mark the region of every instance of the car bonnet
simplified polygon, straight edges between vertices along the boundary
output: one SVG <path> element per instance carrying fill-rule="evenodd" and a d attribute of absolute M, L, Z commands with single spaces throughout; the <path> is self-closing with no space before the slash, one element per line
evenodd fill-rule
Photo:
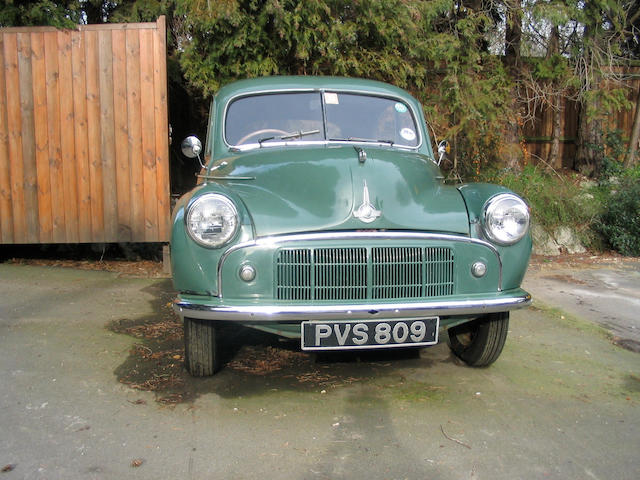
<path fill-rule="evenodd" d="M 217 181 L 234 191 L 243 201 L 251 217 L 256 233 L 259 237 L 272 235 L 305 232 L 374 229 L 426 231 L 469 234 L 469 222 L 464 201 L 456 189 L 443 183 L 438 169 L 428 157 L 412 152 L 390 147 L 369 147 L 365 145 L 326 145 L 309 147 L 298 146 L 280 147 L 266 147 L 225 159 L 226 165 L 214 171 Z M 365 153 L 365 160 L 359 153 L 359 149 Z"/>

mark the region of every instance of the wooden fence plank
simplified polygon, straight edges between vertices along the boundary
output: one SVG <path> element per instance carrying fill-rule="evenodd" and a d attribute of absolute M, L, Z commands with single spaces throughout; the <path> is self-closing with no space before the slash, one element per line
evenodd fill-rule
<path fill-rule="evenodd" d="M 35 146 L 34 107 L 30 33 L 17 33 L 19 78 L 20 84 L 20 106 L 22 114 L 22 140 L 24 181 L 23 185 L 25 210 L 26 240 L 30 243 L 39 243 L 38 206 L 37 177 Z"/>
<path fill-rule="evenodd" d="M 154 33 L 154 93 L 155 135 L 157 182 L 158 230 L 158 241 L 169 241 L 170 204 L 168 134 L 168 109 L 166 65 L 166 23 L 164 15 L 157 20 L 157 29 Z"/>
<path fill-rule="evenodd" d="M 88 133 L 88 144 L 90 175 L 90 189 L 92 228 L 92 242 L 103 242 L 105 238 L 104 225 L 103 188 L 103 174 L 101 154 L 101 133 L 99 73 L 98 44 L 98 31 L 87 31 L 85 33 L 86 47 L 85 51 L 86 57 L 86 74 Z"/>
<path fill-rule="evenodd" d="M 78 202 L 75 157 L 75 146 L 74 129 L 70 128 L 74 123 L 73 84 L 71 42 L 71 33 L 67 31 L 61 31 L 57 33 L 58 47 L 60 110 L 61 138 L 61 151 L 64 181 L 65 224 L 66 242 L 75 243 L 79 242 L 78 221 Z"/>
<path fill-rule="evenodd" d="M 154 23 L 82 26 L 69 30 L 58 30 L 52 27 L 0 28 L 0 243 L 55 243 L 141 241 L 155 242 L 168 240 L 170 211 L 169 192 L 167 97 L 166 78 L 166 23 L 163 16 Z"/>
<path fill-rule="evenodd" d="M 73 31 L 71 35 L 72 48 L 71 53 L 72 65 L 73 100 L 74 122 L 74 144 L 78 207 L 78 236 L 80 242 L 90 242 L 92 238 L 91 221 L 91 207 L 88 141 L 87 99 L 86 84 L 86 59 L 84 33 Z"/>
<path fill-rule="evenodd" d="M 115 153 L 114 108 L 113 62 L 112 41 L 111 31 L 102 30 L 98 32 L 99 52 L 99 85 L 100 93 L 101 139 L 100 146 L 103 177 L 104 241 L 112 242 L 117 241 L 118 219 Z"/>
<path fill-rule="evenodd" d="M 24 171 L 22 153 L 22 124 L 19 91 L 20 87 L 18 67 L 17 34 L 4 34 L 4 62 L 7 106 L 7 125 L 10 173 L 11 198 L 14 241 L 18 243 L 27 243 L 24 202 Z"/>
<path fill-rule="evenodd" d="M 143 177 L 145 241 L 152 241 L 158 237 L 157 195 L 156 170 L 155 141 L 154 89 L 153 80 L 153 32 L 149 30 L 139 30 L 140 39 L 141 83 L 142 144 L 143 150 Z"/>
<path fill-rule="evenodd" d="M 142 169 L 142 143 L 140 89 L 140 48 L 138 31 L 132 30 L 126 30 L 126 39 L 127 101 L 128 125 L 128 154 L 130 165 L 131 178 L 130 182 L 131 192 L 131 216 L 133 239 L 145 239 L 144 216 L 144 201 Z"/>
<path fill-rule="evenodd" d="M 11 194 L 9 143 L 7 121 L 7 106 L 5 72 L 4 40 L 5 34 L 0 33 L 0 243 L 14 243 L 13 228 Z"/>
<path fill-rule="evenodd" d="M 59 79 L 57 43 L 57 32 L 44 32 L 44 37 L 46 80 L 48 141 L 48 150 L 50 174 L 50 183 L 53 225 L 52 223 L 53 242 L 66 242 L 64 192 L 64 179 L 61 149 Z"/>
<path fill-rule="evenodd" d="M 139 22 L 141 23 L 99 24 L 77 25 L 73 30 L 78 32 L 112 30 L 130 30 L 151 29 L 155 29 L 157 23 L 153 22 Z M 29 26 L 27 27 L 6 27 L 2 29 L 4 32 L 11 33 L 17 33 L 26 32 L 30 33 L 35 32 L 46 32 L 57 31 L 57 27 L 47 26 Z"/>
<path fill-rule="evenodd" d="M 32 61 L 34 114 L 36 168 L 37 172 L 38 198 L 39 240 L 42 243 L 49 243 L 53 242 L 52 223 L 52 214 L 48 144 L 47 111 L 46 76 L 44 37 L 43 32 L 31 33 Z"/>
<path fill-rule="evenodd" d="M 127 94 L 126 49 L 126 39 L 124 30 L 112 30 L 113 66 L 114 98 L 115 152 L 116 187 L 118 210 L 118 226 L 117 239 L 121 242 L 132 242 L 131 215 L 131 207 L 130 164 L 128 156 Z"/>

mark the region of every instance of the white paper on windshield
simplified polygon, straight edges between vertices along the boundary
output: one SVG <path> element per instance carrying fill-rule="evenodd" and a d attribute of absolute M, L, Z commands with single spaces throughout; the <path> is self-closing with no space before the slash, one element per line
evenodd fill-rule
<path fill-rule="evenodd" d="M 338 105 L 339 103 L 338 94 L 334 92 L 325 92 L 324 94 L 324 98 L 325 104 L 333 104 Z"/>

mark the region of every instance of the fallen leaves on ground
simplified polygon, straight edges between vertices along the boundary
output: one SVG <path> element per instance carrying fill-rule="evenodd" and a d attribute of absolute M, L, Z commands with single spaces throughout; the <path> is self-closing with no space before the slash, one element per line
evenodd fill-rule
<path fill-rule="evenodd" d="M 308 355 L 301 352 L 280 349 L 269 346 L 265 348 L 261 347 L 245 346 L 240 351 L 234 360 L 230 361 L 227 367 L 255 375 L 263 375 L 271 373 L 293 365 L 297 365 L 310 362 Z"/>
<path fill-rule="evenodd" d="M 121 382 L 135 389 L 146 391 L 159 391 L 166 390 L 170 388 L 178 388 L 184 386 L 184 381 L 180 374 L 159 374 L 153 373 L 151 377 L 141 382 L 139 382 L 132 380 L 122 379 Z"/>
<path fill-rule="evenodd" d="M 167 306 L 163 303 L 159 314 L 152 319 L 148 319 L 142 323 L 127 319 L 113 322 L 109 327 L 112 331 L 129 335 L 142 341 L 131 346 L 128 366 L 119 376 L 119 382 L 138 390 L 157 392 L 156 402 L 166 405 L 173 405 L 182 402 L 187 395 L 183 391 L 185 387 L 185 375 L 183 368 L 184 349 L 183 344 L 183 327 L 180 321 L 171 310 L 171 302 Z M 141 402 L 131 402 L 137 404 Z"/>
<path fill-rule="evenodd" d="M 97 261 L 85 260 L 47 259 L 12 258 L 6 262 L 10 264 L 38 266 L 45 266 L 71 268 L 83 270 L 104 271 L 119 273 L 129 277 L 140 278 L 165 278 L 171 276 L 163 271 L 163 262 L 148 260 L 131 261 L 109 260 Z"/>
<path fill-rule="evenodd" d="M 182 338 L 183 334 L 183 327 L 181 322 L 176 319 L 171 318 L 158 322 L 151 322 L 128 327 L 113 326 L 113 330 L 119 333 L 126 333 L 137 338 L 157 339 L 162 338 L 165 340 L 178 340 Z"/>

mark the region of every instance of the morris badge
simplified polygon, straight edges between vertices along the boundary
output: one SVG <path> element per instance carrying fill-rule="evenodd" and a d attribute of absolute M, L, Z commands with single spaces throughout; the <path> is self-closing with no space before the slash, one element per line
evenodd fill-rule
<path fill-rule="evenodd" d="M 381 215 L 381 211 L 376 209 L 371 203 L 369 197 L 369 193 L 367 185 L 366 180 L 364 182 L 363 199 L 363 203 L 354 211 L 353 215 L 360 220 L 365 223 L 370 223 L 372 222 Z"/>

